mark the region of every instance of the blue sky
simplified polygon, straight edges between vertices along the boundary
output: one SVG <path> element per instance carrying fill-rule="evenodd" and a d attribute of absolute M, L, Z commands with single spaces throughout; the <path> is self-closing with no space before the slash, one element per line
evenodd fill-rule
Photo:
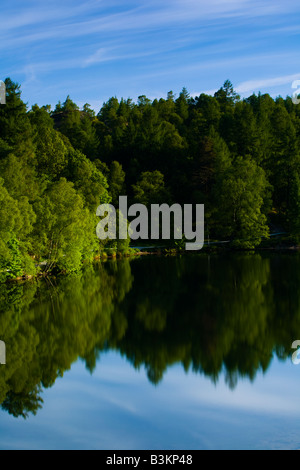
<path fill-rule="evenodd" d="M 236 90 L 244 97 L 258 91 L 284 96 L 293 94 L 292 81 L 300 79 L 300 4 L 298 0 L 138 0 L 10 0 L 1 0 L 0 52 L 1 56 L 0 79 L 9 77 L 21 84 L 24 100 L 31 106 L 36 103 L 40 105 L 49 104 L 53 106 L 60 100 L 64 101 L 68 94 L 80 106 L 87 102 L 97 111 L 111 96 L 136 99 L 143 94 L 151 99 L 165 97 L 170 90 L 178 95 L 185 86 L 191 95 L 198 95 L 203 92 L 213 94 L 227 78 L 231 80 Z"/>

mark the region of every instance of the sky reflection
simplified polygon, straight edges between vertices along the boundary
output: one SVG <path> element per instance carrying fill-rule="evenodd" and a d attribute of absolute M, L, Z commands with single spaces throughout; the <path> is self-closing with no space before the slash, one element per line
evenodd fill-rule
<path fill-rule="evenodd" d="M 288 360 L 284 364 L 275 359 L 265 376 L 259 372 L 253 384 L 247 379 L 240 380 L 233 391 L 228 388 L 223 375 L 216 386 L 204 376 L 184 372 L 181 366 L 174 366 L 169 369 L 161 383 L 156 387 L 150 383 L 144 370 L 137 371 L 124 359 L 114 352 L 103 354 L 92 376 L 85 368 L 84 364 L 79 361 L 63 377 L 57 380 L 54 386 L 43 393 L 44 405 L 35 417 L 31 416 L 25 421 L 21 418 L 17 419 L 1 411 L 0 433 L 1 449 L 58 449 L 153 450 L 226 449 L 300 449 L 300 410 L 298 390 L 300 367 L 295 366 Z"/>

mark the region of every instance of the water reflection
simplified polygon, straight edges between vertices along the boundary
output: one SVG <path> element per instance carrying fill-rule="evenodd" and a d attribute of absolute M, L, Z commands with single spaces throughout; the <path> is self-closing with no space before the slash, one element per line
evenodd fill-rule
<path fill-rule="evenodd" d="M 300 337 L 300 258 L 296 255 L 265 256 L 240 254 L 233 256 L 186 256 L 179 258 L 147 258 L 132 261 L 126 260 L 110 262 L 87 268 L 79 275 L 29 284 L 0 286 L 0 339 L 6 343 L 6 366 L 1 366 L 0 385 L 0 401 L 2 408 L 16 417 L 36 413 L 43 404 L 41 393 L 43 389 L 50 387 L 80 358 L 84 360 L 88 370 L 93 373 L 102 351 L 114 350 L 126 357 L 135 368 L 145 367 L 149 380 L 154 384 L 159 384 L 168 368 L 175 363 L 181 363 L 185 370 L 203 374 L 216 383 L 223 372 L 229 387 L 234 388 L 240 378 L 246 377 L 253 381 L 258 371 L 266 372 L 275 353 L 282 361 L 291 356 L 291 343 Z"/>

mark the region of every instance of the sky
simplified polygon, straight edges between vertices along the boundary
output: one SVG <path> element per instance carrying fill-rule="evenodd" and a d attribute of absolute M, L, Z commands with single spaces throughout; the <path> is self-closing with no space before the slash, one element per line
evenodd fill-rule
<path fill-rule="evenodd" d="M 60 101 L 64 102 L 68 95 L 81 107 L 88 102 L 97 112 L 110 97 L 138 100 L 139 95 L 146 95 L 149 99 L 165 98 L 170 90 L 178 96 L 184 86 L 193 97 L 203 93 L 212 94 L 222 86 L 225 80 L 229 79 L 241 97 L 247 97 L 254 93 L 268 93 L 272 96 L 291 96 L 294 92 L 292 85 L 295 80 L 300 80 L 300 4 L 297 0 L 81 0 L 1 0 L 0 52 L 0 81 L 8 77 L 21 85 L 23 99 L 30 107 L 36 103 L 40 106 L 49 104 L 53 107 Z"/>

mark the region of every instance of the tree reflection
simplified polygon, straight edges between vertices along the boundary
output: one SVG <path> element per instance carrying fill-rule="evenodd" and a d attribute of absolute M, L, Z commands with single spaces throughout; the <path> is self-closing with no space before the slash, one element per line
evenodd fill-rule
<path fill-rule="evenodd" d="M 270 256 L 240 254 L 218 256 L 190 255 L 179 258 L 155 258 L 115 261 L 88 267 L 79 275 L 72 275 L 36 283 L 0 285 L 0 339 L 6 342 L 7 365 L 1 367 L 0 386 L 0 400 L 2 408 L 14 416 L 27 416 L 29 412 L 35 414 L 42 405 L 41 393 L 43 388 L 51 387 L 79 358 L 85 361 L 87 369 L 92 373 L 102 352 L 112 348 L 125 356 L 135 368 L 144 367 L 151 382 L 157 385 L 172 364 L 181 363 L 185 370 L 205 375 L 216 383 L 223 373 L 229 388 L 234 388 L 241 377 L 245 377 L 253 381 L 258 371 L 266 372 L 275 354 L 284 361 L 290 356 L 292 341 L 300 337 L 300 260 L 298 256 Z"/>

